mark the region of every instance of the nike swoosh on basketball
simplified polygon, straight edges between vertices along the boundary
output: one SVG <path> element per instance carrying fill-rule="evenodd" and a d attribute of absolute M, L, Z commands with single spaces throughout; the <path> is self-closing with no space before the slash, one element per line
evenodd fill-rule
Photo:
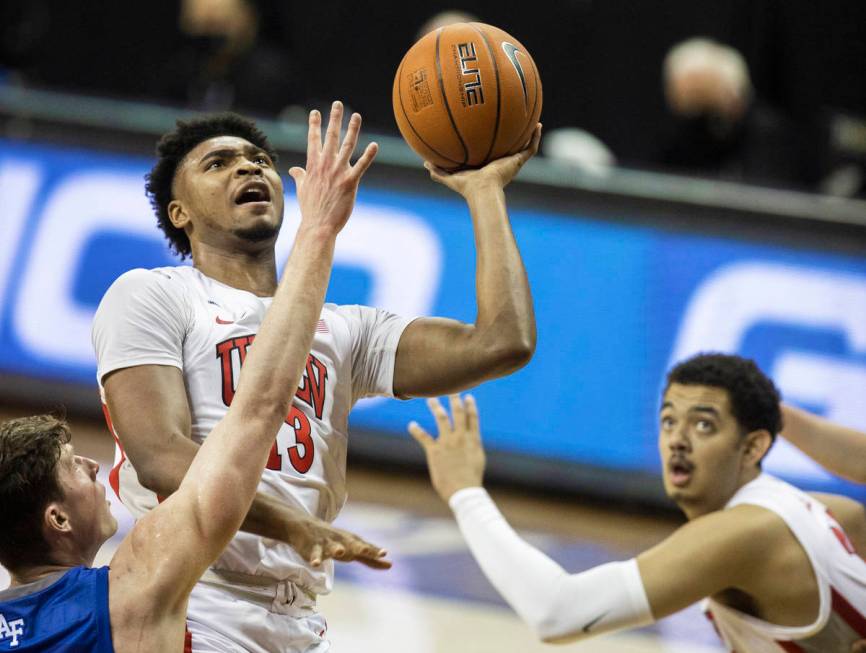
<path fill-rule="evenodd" d="M 605 612 L 589 622 L 583 626 L 582 631 L 584 633 L 589 633 L 591 628 L 602 619 L 606 616 L 607 612 Z"/>
<path fill-rule="evenodd" d="M 525 75 L 522 66 L 517 57 L 517 54 L 524 54 L 513 44 L 506 42 L 502 42 L 501 46 L 506 55 L 516 71 L 521 82 L 524 96 L 526 110 L 528 111 L 528 95 Z"/>

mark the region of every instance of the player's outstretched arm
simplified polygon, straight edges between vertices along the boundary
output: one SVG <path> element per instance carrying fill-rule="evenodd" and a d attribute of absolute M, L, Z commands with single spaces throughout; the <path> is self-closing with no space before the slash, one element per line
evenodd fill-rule
<path fill-rule="evenodd" d="M 508 374 L 528 363 L 535 349 L 536 331 L 532 299 L 527 276 L 508 218 L 504 190 L 526 161 L 537 152 L 541 130 L 540 124 L 527 147 L 517 154 L 494 161 L 480 169 L 450 173 L 426 163 L 432 179 L 461 194 L 468 203 L 474 227 L 476 248 L 476 289 L 477 315 L 474 325 L 441 318 L 424 318 L 413 321 L 402 334 L 397 351 L 394 375 L 394 391 L 397 396 L 431 396 L 461 391 L 487 380 Z"/>
<path fill-rule="evenodd" d="M 341 105 L 335 102 L 324 143 L 321 139 L 321 119 L 317 112 L 311 113 L 307 167 L 289 170 L 297 185 L 302 218 L 291 254 L 275 296 L 246 359 L 232 405 L 199 450 L 177 492 L 140 520 L 120 547 L 111 564 L 111 596 L 113 616 L 116 601 L 135 600 L 164 613 L 182 608 L 194 583 L 237 531 L 251 504 L 274 437 L 288 411 L 312 343 L 315 324 L 319 318 L 330 273 L 336 236 L 350 215 L 359 180 L 376 155 L 376 145 L 369 146 L 354 166 L 349 162 L 360 130 L 360 115 L 353 115 L 345 140 L 340 144 Z"/>
<path fill-rule="evenodd" d="M 492 584 L 539 638 L 547 642 L 564 643 L 619 629 L 638 627 L 671 614 L 710 594 L 742 582 L 735 574 L 747 577 L 762 557 L 741 541 L 744 529 L 764 527 L 764 520 L 755 526 L 751 519 L 765 520 L 767 511 L 749 506 L 732 516 L 726 510 L 689 523 L 660 545 L 632 560 L 607 564 L 571 575 L 545 554 L 528 544 L 511 528 L 482 487 L 484 456 L 481 444 L 477 409 L 471 396 L 464 402 L 457 396 L 450 397 L 452 418 L 435 399 L 429 402 L 440 435 L 435 439 L 414 421 L 408 429 L 425 451 L 433 485 L 440 497 L 450 504 L 471 552 Z M 748 517 L 749 510 L 761 512 Z"/>
<path fill-rule="evenodd" d="M 784 426 L 781 435 L 829 471 L 852 481 L 866 484 L 866 433 L 834 423 L 826 419 L 789 405 L 782 404 Z"/>

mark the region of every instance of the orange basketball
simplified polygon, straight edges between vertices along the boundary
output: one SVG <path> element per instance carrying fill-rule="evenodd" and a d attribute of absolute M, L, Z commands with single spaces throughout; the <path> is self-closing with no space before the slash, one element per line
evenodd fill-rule
<path fill-rule="evenodd" d="M 401 133 L 412 149 L 424 159 L 448 170 L 479 167 L 494 159 L 514 153 L 525 147 L 540 116 L 542 104 L 541 82 L 533 59 L 519 41 L 498 28 L 480 23 L 456 23 L 433 31 L 421 38 L 405 55 L 395 75 L 392 100 L 396 120 Z"/>

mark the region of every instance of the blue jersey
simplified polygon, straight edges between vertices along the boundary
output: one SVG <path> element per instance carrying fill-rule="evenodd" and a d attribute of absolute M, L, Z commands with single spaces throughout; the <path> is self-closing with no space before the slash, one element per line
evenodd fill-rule
<path fill-rule="evenodd" d="M 108 566 L 95 569 L 80 566 L 65 572 L 59 572 L 35 582 L 0 591 L 0 651 L 79 653 L 114 653 L 111 636 L 108 597 Z"/>

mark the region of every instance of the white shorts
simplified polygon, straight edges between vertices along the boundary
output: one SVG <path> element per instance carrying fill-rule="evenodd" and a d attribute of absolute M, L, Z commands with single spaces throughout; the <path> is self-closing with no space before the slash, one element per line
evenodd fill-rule
<path fill-rule="evenodd" d="M 331 648 L 326 638 L 327 624 L 324 618 L 315 611 L 315 604 L 302 595 L 294 596 L 299 592 L 289 583 L 281 583 L 275 595 L 263 597 L 262 588 L 235 584 L 231 586 L 200 581 L 193 589 L 188 606 L 187 621 L 192 653 L 324 653 Z"/>

